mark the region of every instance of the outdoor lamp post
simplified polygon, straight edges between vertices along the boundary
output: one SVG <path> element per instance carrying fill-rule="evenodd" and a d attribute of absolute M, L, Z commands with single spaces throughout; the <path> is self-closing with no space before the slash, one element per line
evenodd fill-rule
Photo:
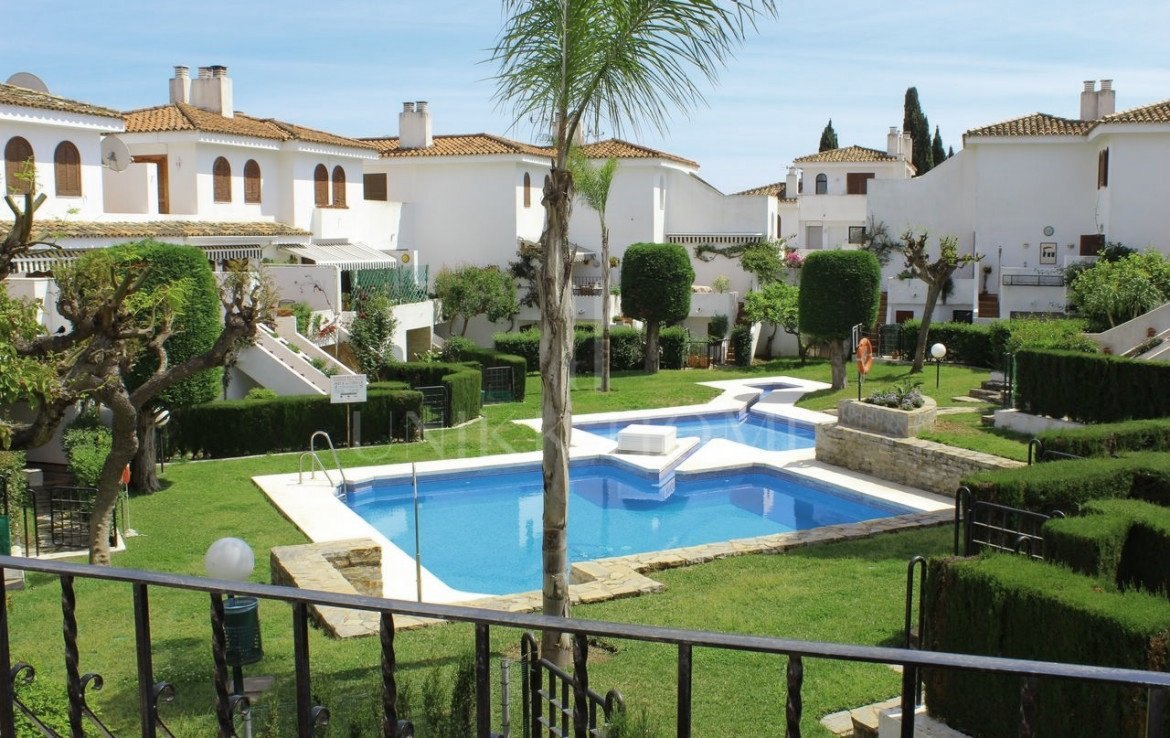
<path fill-rule="evenodd" d="M 945 345 L 941 343 L 934 343 L 929 351 L 936 362 L 936 389 L 939 387 L 941 367 L 941 362 L 947 352 Z"/>
<path fill-rule="evenodd" d="M 254 597 L 229 595 L 228 600 L 224 605 L 224 632 L 226 643 L 226 659 L 233 669 L 233 688 L 235 694 L 244 695 L 242 666 L 259 662 L 263 656 L 258 616 L 258 600 Z M 255 561 L 253 551 L 245 541 L 234 537 L 225 537 L 216 541 L 209 547 L 204 560 L 205 572 L 212 578 L 236 581 L 244 581 L 252 574 Z"/>
<path fill-rule="evenodd" d="M 165 473 L 165 461 L 166 451 L 165 444 L 164 427 L 169 423 L 171 418 L 168 410 L 164 408 L 159 408 L 154 415 L 152 419 L 156 430 L 156 445 L 160 467 L 160 472 Z"/>

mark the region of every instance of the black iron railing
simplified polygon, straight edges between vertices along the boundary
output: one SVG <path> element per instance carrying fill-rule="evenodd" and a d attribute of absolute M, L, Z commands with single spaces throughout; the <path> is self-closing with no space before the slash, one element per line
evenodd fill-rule
<path fill-rule="evenodd" d="M 1027 462 L 1029 466 L 1035 463 L 1039 463 L 1048 461 L 1069 460 L 1082 460 L 1084 457 L 1077 455 L 1045 448 L 1043 442 L 1038 438 L 1033 438 L 1028 442 Z"/>
<path fill-rule="evenodd" d="M 312 699 L 308 630 L 311 604 L 377 612 L 380 620 L 383 738 L 399 737 L 394 624 L 396 614 L 472 623 L 475 627 L 476 736 L 488 738 L 492 735 L 489 633 L 491 627 L 560 630 L 574 639 L 572 736 L 588 738 L 588 642 L 589 636 L 664 644 L 677 650 L 677 736 L 691 737 L 691 660 L 693 649 L 723 649 L 770 654 L 786 658 L 786 736 L 800 736 L 804 660 L 809 658 L 902 665 L 903 670 L 903 736 L 913 736 L 915 685 L 922 669 L 955 669 L 1019 677 L 1025 697 L 1020 719 L 1023 726 L 1035 725 L 1039 678 L 1053 678 L 1145 688 L 1147 692 L 1147 738 L 1162 737 L 1170 675 L 1166 673 L 892 648 L 828 643 L 512 613 L 450 605 L 429 604 L 126 569 L 90 566 L 1 556 L 0 568 L 40 572 L 61 580 L 70 721 L 75 727 L 88 717 L 84 688 L 99 681 L 100 676 L 80 673 L 72 581 L 77 578 L 122 582 L 132 587 L 141 736 L 148 738 L 170 735 L 162 723 L 158 703 L 174 692 L 170 685 L 154 682 L 148 596 L 153 587 L 205 592 L 210 598 L 209 638 L 215 665 L 213 677 L 218 735 L 224 738 L 237 736 L 234 716 L 247 707 L 246 697 L 229 694 L 229 674 L 224 631 L 223 597 L 229 593 L 291 604 L 294 652 L 296 736 L 310 738 L 329 713 Z M 28 669 L 11 663 L 7 594 L 0 570 L 0 668 L 17 678 Z M 15 736 L 13 681 L 0 678 L 0 738 Z M 773 690 L 760 689 L 760 700 L 768 700 Z M 43 654 L 57 650 L 46 644 Z"/>
<path fill-rule="evenodd" d="M 956 492 L 953 543 L 953 554 L 970 556 L 986 550 L 1023 554 L 1038 560 L 1044 560 L 1043 524 L 1053 517 L 1065 518 L 1063 511 L 1056 510 L 1046 514 L 975 499 L 971 489 L 962 485 Z"/>

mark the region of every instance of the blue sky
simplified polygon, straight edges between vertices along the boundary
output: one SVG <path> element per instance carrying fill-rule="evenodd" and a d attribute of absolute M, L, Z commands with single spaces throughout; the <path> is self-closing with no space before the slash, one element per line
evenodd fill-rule
<path fill-rule="evenodd" d="M 884 148 L 887 127 L 901 124 L 904 91 L 915 85 L 932 127 L 939 125 L 945 143 L 959 149 L 963 130 L 1036 111 L 1076 118 L 1082 80 L 1113 78 L 1119 110 L 1170 98 L 1169 3 L 1164 0 L 1116 0 L 1106 3 L 1073 0 L 817 1 L 781 2 L 779 19 L 765 22 L 736 54 L 697 110 L 672 115 L 669 131 L 622 132 L 626 138 L 700 162 L 700 175 L 727 193 L 782 179 L 792 158 L 815 152 L 823 126 L 831 117 L 841 144 Z M 526 123 L 517 125 L 494 100 L 493 67 L 485 62 L 504 19 L 494 0 L 304 1 L 222 1 L 41 0 L 7 3 L 0 15 L 5 31 L 0 47 L 0 81 L 20 70 L 41 75 L 53 93 L 123 110 L 166 103 L 172 66 L 227 65 L 234 84 L 235 109 L 353 136 L 395 135 L 402 101 L 429 100 L 435 133 L 491 132 L 531 141 L 541 136 Z"/>

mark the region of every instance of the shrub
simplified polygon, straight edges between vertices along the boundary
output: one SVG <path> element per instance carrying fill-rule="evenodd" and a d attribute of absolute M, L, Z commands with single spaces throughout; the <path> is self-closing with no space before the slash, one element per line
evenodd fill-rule
<path fill-rule="evenodd" d="M 912 382 L 908 381 L 903 384 L 896 384 L 891 388 L 876 391 L 863 401 L 880 406 L 907 410 L 920 408 L 926 403 L 920 391 L 922 381 Z"/>
<path fill-rule="evenodd" d="M 25 504 L 27 491 L 26 478 L 23 471 L 26 464 L 25 454 L 21 451 L 8 451 L 0 450 L 0 493 L 6 493 L 8 497 L 9 509 L 9 515 L 15 517 L 17 513 Z M 15 532 L 15 528 L 11 529 Z"/>
<path fill-rule="evenodd" d="M 278 393 L 271 389 L 260 387 L 254 387 L 248 391 L 245 397 L 246 400 L 270 400 L 279 397 Z"/>
<path fill-rule="evenodd" d="M 62 443 L 69 461 L 69 467 L 79 486 L 96 487 L 104 464 L 112 446 L 112 434 L 95 413 L 85 413 L 77 418 L 63 434 Z"/>
<path fill-rule="evenodd" d="M 296 302 L 291 305 L 291 310 L 296 320 L 296 328 L 297 332 L 303 335 L 308 335 L 309 328 L 313 310 L 307 303 L 301 302 Z"/>
<path fill-rule="evenodd" d="M 1098 500 L 1086 503 L 1083 516 L 1051 519 L 1044 527 L 1045 558 L 1084 574 L 1102 578 L 1122 589 L 1138 588 L 1151 593 L 1170 594 L 1170 509 L 1138 500 Z"/>
<path fill-rule="evenodd" d="M 615 371 L 634 370 L 642 366 L 644 362 L 644 336 L 635 328 L 627 326 L 619 326 L 610 328 L 610 368 Z"/>
<path fill-rule="evenodd" d="M 690 338 L 689 331 L 683 327 L 673 326 L 661 330 L 659 337 L 659 347 L 661 351 L 661 366 L 666 369 L 680 369 L 685 366 Z"/>
<path fill-rule="evenodd" d="M 715 314 L 708 323 L 707 332 L 709 336 L 719 339 L 726 337 L 729 324 L 729 320 L 727 315 L 719 314 Z"/>
<path fill-rule="evenodd" d="M 539 347 L 540 333 L 536 330 L 495 334 L 493 338 L 493 345 L 498 352 L 520 356 L 524 358 L 528 367 L 535 371 L 539 370 L 540 362 Z"/>
<path fill-rule="evenodd" d="M 488 368 L 509 367 L 512 371 L 513 401 L 523 401 L 525 397 L 525 387 L 528 368 L 526 359 L 522 356 L 513 354 L 504 353 L 491 349 L 481 348 L 473 344 L 469 347 L 461 347 L 460 354 L 464 360 L 469 360 L 475 362 L 482 368 Z"/>
<path fill-rule="evenodd" d="M 750 327 L 745 325 L 737 325 L 732 329 L 730 340 L 734 352 L 735 364 L 742 367 L 750 366 L 752 362 L 752 339 Z"/>
<path fill-rule="evenodd" d="M 1053 450 L 1084 457 L 1097 456 L 1106 456 L 1123 451 L 1170 451 L 1170 418 L 1127 421 L 1094 425 L 1077 428 L 1066 428 L 1043 431 L 1036 436 L 1047 450 Z"/>
<path fill-rule="evenodd" d="M 998 366 L 999 360 L 998 355 L 993 351 L 990 328 L 984 325 L 950 322 L 932 323 L 928 335 L 928 346 L 941 342 L 947 347 L 946 361 L 974 366 L 989 367 Z M 917 337 L 921 322 L 918 318 L 903 323 L 899 335 L 899 348 L 903 356 L 912 356 L 916 347 Z"/>
<path fill-rule="evenodd" d="M 799 331 L 820 340 L 839 340 L 849 337 L 854 325 L 872 326 L 876 320 L 881 288 L 881 267 L 872 252 L 855 250 L 851 251 L 816 251 L 810 254 L 802 266 L 799 296 Z"/>
<path fill-rule="evenodd" d="M 478 348 L 474 341 L 461 336 L 450 336 L 445 342 L 442 351 L 442 358 L 444 362 L 457 362 L 465 359 L 464 353 L 470 352 Z"/>
<path fill-rule="evenodd" d="M 178 410 L 173 413 L 169 438 L 180 453 L 213 457 L 237 456 L 304 449 L 313 431 L 324 430 L 335 438 L 345 438 L 346 410 L 344 405 L 331 403 L 329 396 L 303 395 L 261 400 L 244 400 L 208 403 Z M 370 383 L 367 392 L 367 402 L 359 407 L 362 413 L 363 441 L 368 444 L 399 440 L 413 440 L 417 426 L 413 420 L 421 415 L 422 394 L 407 389 L 400 382 Z M 265 432 L 257 433 L 255 428 L 264 428 Z"/>
<path fill-rule="evenodd" d="M 992 350 L 997 357 L 1006 352 L 1014 353 L 1022 349 L 1063 350 L 1085 353 L 1100 353 L 1100 347 L 1091 339 L 1084 335 L 1085 325 L 1084 321 L 1075 319 L 1014 319 L 1005 321 L 995 321 L 990 325 L 992 344 Z"/>
<path fill-rule="evenodd" d="M 1114 356 L 1062 351 L 1044 351 L 1027 349 L 1016 352 L 1016 407 L 1030 413 L 1093 423 L 1170 416 L 1170 363 L 1139 361 Z M 1052 377 L 1060 377 L 1060 381 L 1052 381 Z"/>
<path fill-rule="evenodd" d="M 616 371 L 637 369 L 644 363 L 643 336 L 633 327 L 611 327 L 610 334 L 611 345 L 610 368 Z M 525 331 L 517 333 L 498 333 L 493 337 L 496 352 L 524 357 L 530 371 L 539 371 L 539 331 Z M 596 365 L 594 353 L 597 349 L 594 342 L 600 340 L 600 336 L 595 336 L 589 331 L 576 331 L 574 337 L 574 355 L 577 373 L 591 373 Z"/>
<path fill-rule="evenodd" d="M 379 378 L 407 382 L 411 387 L 442 386 L 447 388 L 446 418 L 450 425 L 456 425 L 479 416 L 481 408 L 482 375 L 478 369 L 464 364 L 409 362 L 394 362 L 381 367 Z"/>

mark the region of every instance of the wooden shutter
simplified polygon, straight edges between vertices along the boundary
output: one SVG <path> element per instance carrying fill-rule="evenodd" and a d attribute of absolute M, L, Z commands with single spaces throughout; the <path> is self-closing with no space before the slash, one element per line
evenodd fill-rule
<path fill-rule="evenodd" d="M 261 203 L 261 171 L 257 161 L 249 159 L 245 164 L 244 169 L 244 199 L 245 203 L 257 204 Z"/>
<path fill-rule="evenodd" d="M 1089 234 L 1080 236 L 1080 255 L 1085 256 L 1096 256 L 1105 246 L 1105 238 L 1103 234 Z"/>
<path fill-rule="evenodd" d="M 363 175 L 363 196 L 366 201 L 388 201 L 388 182 L 386 173 L 368 173 Z"/>
<path fill-rule="evenodd" d="M 346 207 L 346 178 L 344 170 L 340 165 L 334 167 L 332 175 L 332 182 L 333 192 L 332 203 L 333 207 L 340 208 Z"/>
<path fill-rule="evenodd" d="M 529 173 L 525 173 L 523 179 L 523 207 L 528 208 L 531 206 L 531 179 Z"/>
<path fill-rule="evenodd" d="M 21 194 L 31 191 L 33 183 L 30 178 L 25 178 L 21 176 L 27 168 L 35 165 L 33 150 L 28 141 L 20 136 L 10 138 L 5 147 L 5 193 Z"/>
<path fill-rule="evenodd" d="M 62 141 L 57 147 L 54 154 L 54 166 L 56 195 L 60 197 L 80 197 L 82 193 L 80 155 L 76 146 L 69 141 Z"/>
<path fill-rule="evenodd" d="M 231 169 L 228 160 L 224 157 L 218 157 L 213 164 L 213 201 L 219 203 L 228 203 L 232 201 L 231 182 Z"/>
<path fill-rule="evenodd" d="M 328 207 L 329 203 L 329 180 L 328 171 L 324 164 L 318 164 L 314 171 L 314 199 L 316 207 Z"/>
<path fill-rule="evenodd" d="M 874 178 L 876 174 L 871 173 L 847 173 L 847 194 L 854 195 L 862 195 L 867 194 L 868 180 Z"/>

